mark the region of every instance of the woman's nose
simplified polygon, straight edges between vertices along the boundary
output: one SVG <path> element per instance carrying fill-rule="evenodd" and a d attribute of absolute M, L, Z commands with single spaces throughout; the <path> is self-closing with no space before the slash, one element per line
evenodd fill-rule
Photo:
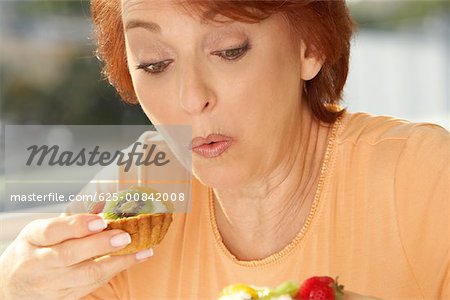
<path fill-rule="evenodd" d="M 188 66 L 179 72 L 179 101 L 182 109 L 191 115 L 199 114 L 212 109 L 216 100 L 210 84 L 208 83 L 206 71 L 199 67 Z"/>

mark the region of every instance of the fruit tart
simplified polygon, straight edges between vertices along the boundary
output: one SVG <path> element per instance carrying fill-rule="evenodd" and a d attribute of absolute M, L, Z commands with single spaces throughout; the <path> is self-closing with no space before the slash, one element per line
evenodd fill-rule
<path fill-rule="evenodd" d="M 106 229 L 120 229 L 129 233 L 131 237 L 131 243 L 124 248 L 109 254 L 112 255 L 121 255 L 135 253 L 145 249 L 148 249 L 160 243 L 166 234 L 172 221 L 173 207 L 172 203 L 165 201 L 154 201 L 154 195 L 158 192 L 148 187 L 138 186 L 119 192 L 116 200 L 106 202 L 102 213 L 104 218 L 108 225 Z"/>
<path fill-rule="evenodd" d="M 228 286 L 223 289 L 220 295 L 219 300 L 252 300 L 256 299 L 271 300 L 288 300 L 292 299 L 297 294 L 299 287 L 296 283 L 288 281 L 283 283 L 274 289 L 271 289 L 267 287 L 258 287 L 253 285 L 239 284 L 233 284 Z"/>
<path fill-rule="evenodd" d="M 344 286 L 338 284 L 337 278 L 335 279 L 328 276 L 314 276 L 304 281 L 301 286 L 293 282 L 289 281 L 283 283 L 274 289 L 243 284 L 233 284 L 228 286 L 223 289 L 218 300 L 255 300 L 259 299 L 264 300 L 340 300 L 344 299 Z"/>

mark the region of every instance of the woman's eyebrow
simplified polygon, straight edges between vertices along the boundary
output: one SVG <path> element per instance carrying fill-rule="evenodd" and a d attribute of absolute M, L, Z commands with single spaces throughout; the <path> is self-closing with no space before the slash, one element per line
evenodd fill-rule
<path fill-rule="evenodd" d="M 157 24 L 153 22 L 148 21 L 134 20 L 129 20 L 131 21 L 127 21 L 125 25 L 125 31 L 127 31 L 134 28 L 143 28 L 151 32 L 161 34 L 161 27 Z"/>
<path fill-rule="evenodd" d="M 156 23 L 149 21 L 135 20 L 134 19 L 127 21 L 125 24 L 125 31 L 127 31 L 134 28 L 143 28 L 153 33 L 161 34 L 162 31 L 160 26 Z M 217 14 L 212 10 L 210 9 L 202 13 L 200 19 L 202 24 L 207 24 L 208 22 L 212 17 L 213 16 Z M 227 23 L 233 23 L 233 20 L 228 20 L 230 21 L 225 21 L 221 22 L 222 26 Z"/>

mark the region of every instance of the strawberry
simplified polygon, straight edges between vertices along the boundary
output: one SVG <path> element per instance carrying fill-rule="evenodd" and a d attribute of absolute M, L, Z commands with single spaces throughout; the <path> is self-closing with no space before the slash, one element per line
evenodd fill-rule
<path fill-rule="evenodd" d="M 333 278 L 326 276 L 316 276 L 307 279 L 301 286 L 297 294 L 293 299 L 302 300 L 338 300 L 343 298 L 343 285 L 339 285 L 337 281 L 338 279 L 337 277 L 335 281 Z"/>

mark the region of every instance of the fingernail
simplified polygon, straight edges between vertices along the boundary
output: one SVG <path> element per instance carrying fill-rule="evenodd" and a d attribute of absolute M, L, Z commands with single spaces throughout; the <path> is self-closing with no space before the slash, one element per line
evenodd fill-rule
<path fill-rule="evenodd" d="M 125 232 L 126 233 L 121 233 L 114 236 L 110 239 L 110 244 L 114 247 L 120 247 L 131 243 L 131 238 L 129 234 Z"/>
<path fill-rule="evenodd" d="M 141 252 L 136 253 L 135 257 L 136 257 L 137 260 L 142 260 L 147 258 L 153 256 L 153 250 L 151 247 L 150 249 L 139 251 Z"/>
<path fill-rule="evenodd" d="M 103 219 L 98 219 L 91 221 L 88 223 L 88 227 L 90 231 L 97 231 L 105 229 L 107 226 L 106 221 Z"/>

